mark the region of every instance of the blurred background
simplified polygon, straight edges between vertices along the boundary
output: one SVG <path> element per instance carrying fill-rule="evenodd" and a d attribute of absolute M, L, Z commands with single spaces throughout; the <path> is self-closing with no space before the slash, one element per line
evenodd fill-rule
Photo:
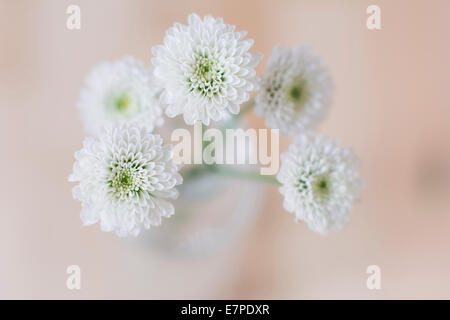
<path fill-rule="evenodd" d="M 337 298 L 347 299 L 450 298 L 450 107 L 449 103 L 450 43 L 448 38 L 450 1 L 400 0 L 396 1 L 240 0 L 206 1 L 88 0 L 0 0 L 0 138 L 2 148 L 0 160 L 0 298 L 133 298 L 286 299 Z M 119 239 L 115 234 L 100 232 L 98 225 L 83 227 L 79 218 L 80 202 L 73 200 L 68 176 L 72 169 L 74 152 L 81 148 L 84 136 L 75 106 L 83 78 L 100 61 L 117 59 L 129 53 L 151 65 L 151 47 L 162 42 L 165 30 L 175 22 L 186 23 L 191 12 L 220 16 L 256 41 L 253 50 L 263 52 L 265 56 L 257 71 L 262 75 L 273 45 L 294 46 L 307 43 L 324 58 L 331 71 L 336 87 L 333 106 L 318 131 L 337 139 L 345 146 L 352 146 L 362 163 L 362 172 L 367 184 L 362 200 L 353 208 L 350 223 L 341 231 L 324 237 L 313 233 L 303 224 L 294 224 L 292 216 L 282 209 L 282 198 L 275 186 L 264 187 L 258 201 L 261 207 L 246 228 L 223 248 L 201 255 L 181 255 L 145 247 Z M 368 31 L 366 9 L 371 3 L 381 7 L 381 30 Z M 81 7 L 81 30 L 68 30 L 66 9 L 71 3 Z M 366 269 L 370 264 L 381 267 L 381 290 L 368 290 Z M 81 267 L 81 290 L 68 290 L 66 268 L 74 264 Z M 264 127 L 263 120 L 250 114 L 249 119 L 253 127 Z M 290 141 L 282 140 L 282 151 Z"/>

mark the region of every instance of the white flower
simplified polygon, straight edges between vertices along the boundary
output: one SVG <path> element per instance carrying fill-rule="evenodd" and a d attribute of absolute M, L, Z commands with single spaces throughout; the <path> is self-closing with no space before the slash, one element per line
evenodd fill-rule
<path fill-rule="evenodd" d="M 104 62 L 94 68 L 86 78 L 84 86 L 81 91 L 79 104 L 78 105 L 81 117 L 86 133 L 93 135 L 98 134 L 103 126 L 128 122 L 138 123 L 146 126 L 152 132 L 154 128 L 163 124 L 163 114 L 162 109 L 159 104 L 159 94 L 161 90 L 156 87 L 151 71 L 144 68 L 141 62 L 131 57 L 126 57 L 112 63 Z"/>
<path fill-rule="evenodd" d="M 172 161 L 172 145 L 163 145 L 162 138 L 158 135 L 151 134 L 148 129 L 130 124 L 106 128 L 98 137 L 89 137 L 85 139 L 83 149 L 75 153 L 76 161 L 69 181 L 80 181 L 73 189 L 74 198 L 82 202 L 81 219 L 85 225 L 91 225 L 100 220 L 102 231 L 114 231 L 121 237 L 129 234 L 138 235 L 142 226 L 146 229 L 161 224 L 162 217 L 168 217 L 174 214 L 174 206 L 166 199 L 174 199 L 179 195 L 174 186 L 182 183 L 182 177 L 178 172 L 178 168 Z"/>
<path fill-rule="evenodd" d="M 208 15 L 202 19 L 197 14 L 191 14 L 188 18 L 188 25 L 176 24 L 167 31 L 164 40 L 164 45 L 152 47 L 154 56 L 153 63 L 155 76 L 164 90 L 161 96 L 162 101 L 167 105 L 166 114 L 171 118 L 183 113 L 186 124 L 192 124 L 197 120 L 201 120 L 207 126 L 211 120 L 217 121 L 222 119 L 227 110 L 233 114 L 238 114 L 241 104 L 249 99 L 249 92 L 258 89 L 256 73 L 254 69 L 263 56 L 259 53 L 247 52 L 253 44 L 253 40 L 242 40 L 246 36 L 246 31 L 238 32 L 234 31 L 235 27 L 224 23 L 222 18 L 214 18 Z"/>
<path fill-rule="evenodd" d="M 325 136 L 315 137 L 308 135 L 299 135 L 286 152 L 281 155 L 282 164 L 276 179 L 281 183 L 280 192 L 284 197 L 283 207 L 289 212 L 294 214 L 296 222 L 303 219 L 311 229 L 318 233 L 325 234 L 333 230 L 340 229 L 349 219 L 348 214 L 354 202 L 359 196 L 362 190 L 364 183 L 357 171 L 359 165 L 357 160 L 349 148 L 340 148 L 336 142 L 332 142 Z"/>
<path fill-rule="evenodd" d="M 261 89 L 256 97 L 255 114 L 266 118 L 265 122 L 268 127 L 280 129 L 283 134 L 292 135 L 303 133 L 312 128 L 323 118 L 324 112 L 328 107 L 332 91 L 332 83 L 328 72 L 322 65 L 320 58 L 313 56 L 309 47 L 300 46 L 294 49 L 278 47 L 274 47 L 272 55 L 268 60 L 266 68 L 266 73 L 262 80 Z"/>

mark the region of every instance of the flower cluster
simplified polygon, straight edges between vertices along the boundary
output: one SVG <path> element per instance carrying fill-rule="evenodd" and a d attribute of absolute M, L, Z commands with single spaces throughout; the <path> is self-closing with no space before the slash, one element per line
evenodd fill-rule
<path fill-rule="evenodd" d="M 283 207 L 295 216 L 295 221 L 305 221 L 312 230 L 322 234 L 340 228 L 347 222 L 350 209 L 360 194 L 364 183 L 358 173 L 358 161 L 349 149 L 340 147 L 324 136 L 314 136 L 311 132 L 323 118 L 331 100 L 332 88 L 331 78 L 320 58 L 313 55 L 310 47 L 300 46 L 294 49 L 275 47 L 267 62 L 265 76 L 258 78 L 255 69 L 263 54 L 250 51 L 254 41 L 246 38 L 246 31 L 235 31 L 235 26 L 225 24 L 222 18 L 203 17 L 193 14 L 188 17 L 187 25 L 177 23 L 167 31 L 162 45 L 153 46 L 152 68 L 145 68 L 142 63 L 130 56 L 111 63 L 103 63 L 93 69 L 85 81 L 78 106 L 87 137 L 81 150 L 75 154 L 76 160 L 70 180 L 79 183 L 73 190 L 74 197 L 82 202 L 81 219 L 86 226 L 100 221 L 102 231 L 115 231 L 119 236 L 136 235 L 144 228 L 160 225 L 163 217 L 170 217 L 176 211 L 169 200 L 177 198 L 178 193 L 175 187 L 182 183 L 182 178 L 172 160 L 171 146 L 163 144 L 162 137 L 151 132 L 164 123 L 163 114 L 172 117 L 182 115 L 186 124 L 191 125 L 199 121 L 206 125 L 239 114 L 242 104 L 250 100 L 250 92 L 260 90 L 244 110 L 254 105 L 255 114 L 265 118 L 267 127 L 278 129 L 287 136 L 294 136 L 294 141 L 281 156 L 282 164 L 277 177 L 284 200 Z"/>

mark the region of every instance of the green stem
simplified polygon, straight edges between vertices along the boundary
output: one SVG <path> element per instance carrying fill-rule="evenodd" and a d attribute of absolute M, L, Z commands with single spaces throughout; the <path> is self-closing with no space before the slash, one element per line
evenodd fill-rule
<path fill-rule="evenodd" d="M 206 165 L 202 164 L 204 165 L 199 165 L 183 170 L 182 175 L 185 181 L 195 178 L 206 173 L 219 173 L 224 174 L 226 170 L 223 170 L 223 166 L 213 165 Z M 241 106 L 239 114 L 235 115 L 230 119 L 223 124 L 225 125 L 219 128 L 224 134 L 227 128 L 235 128 L 239 119 L 247 113 L 252 110 L 255 105 L 254 97 Z M 252 172 L 245 172 L 242 176 L 247 176 L 248 179 L 252 180 L 256 180 L 268 182 L 272 183 L 277 182 L 275 178 L 271 179 L 271 176 L 262 176 Z M 202 152 L 213 141 L 202 141 Z M 243 174 L 242 172 L 238 173 L 231 173 L 230 171 L 229 176 L 238 176 Z"/>
<path fill-rule="evenodd" d="M 261 175 L 257 172 L 246 170 L 241 170 L 228 167 L 223 165 L 221 166 L 216 166 L 215 170 L 211 173 L 221 175 L 227 177 L 246 180 L 250 180 L 267 183 L 281 185 L 278 181 L 275 176 L 269 175 Z"/>
<path fill-rule="evenodd" d="M 228 166 L 222 165 L 212 164 L 214 165 L 199 165 L 182 171 L 181 175 L 182 174 L 184 182 L 194 179 L 198 178 L 207 174 L 214 174 L 226 177 L 237 179 L 247 180 L 280 185 L 278 181 L 275 176 L 269 175 L 260 175 L 258 172 L 246 170 L 235 169 Z"/>
<path fill-rule="evenodd" d="M 217 165 L 210 165 L 200 164 L 202 165 L 197 165 L 189 168 L 183 169 L 180 172 L 183 178 L 183 182 L 185 182 L 194 179 L 211 172 L 215 171 L 215 166 Z"/>
<path fill-rule="evenodd" d="M 240 112 L 236 117 L 238 117 L 238 118 L 244 115 L 250 111 L 255 105 L 255 101 L 254 98 L 252 98 L 241 107 Z"/>
<path fill-rule="evenodd" d="M 255 103 L 254 98 L 252 98 L 243 105 L 241 106 L 240 111 L 237 115 L 233 115 L 233 117 L 229 120 L 226 123 L 226 127 L 235 127 L 236 122 L 246 114 L 250 111 L 252 110 L 255 105 Z"/>

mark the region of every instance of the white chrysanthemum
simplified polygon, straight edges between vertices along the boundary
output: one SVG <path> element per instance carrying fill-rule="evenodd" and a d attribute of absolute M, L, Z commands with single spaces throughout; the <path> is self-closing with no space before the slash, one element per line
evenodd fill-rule
<path fill-rule="evenodd" d="M 85 225 L 91 225 L 100 220 L 102 231 L 114 231 L 121 237 L 129 234 L 136 235 L 140 232 L 141 227 L 148 229 L 161 224 L 162 217 L 168 217 L 174 214 L 174 207 L 167 199 L 174 199 L 179 195 L 174 186 L 182 183 L 182 178 L 178 171 L 178 167 L 172 162 L 172 145 L 163 145 L 162 138 L 158 135 L 151 134 L 148 129 L 129 124 L 107 128 L 97 138 L 89 137 L 85 139 L 83 149 L 75 153 L 76 161 L 69 181 L 79 181 L 78 185 L 74 187 L 73 192 L 74 198 L 82 202 L 81 219 Z"/>
<path fill-rule="evenodd" d="M 303 133 L 312 128 L 323 118 L 324 112 L 328 107 L 332 91 L 332 83 L 328 72 L 322 65 L 321 58 L 313 56 L 309 47 L 300 46 L 294 49 L 278 47 L 274 47 L 272 55 L 268 60 L 266 68 L 266 73 L 261 82 L 261 89 L 256 97 L 255 114 L 266 118 L 265 122 L 268 127 L 280 129 L 283 134 L 292 135 Z"/>
<path fill-rule="evenodd" d="M 249 92 L 258 89 L 255 67 L 262 58 L 262 54 L 248 51 L 253 44 L 253 40 L 243 40 L 247 32 L 236 32 L 234 26 L 225 24 L 221 18 L 214 18 L 208 15 L 202 19 L 197 14 L 191 14 L 188 18 L 188 25 L 176 24 L 167 31 L 164 40 L 164 45 L 154 47 L 152 51 L 154 55 L 153 63 L 155 76 L 164 90 L 161 96 L 162 102 L 167 105 L 166 114 L 171 118 L 183 113 L 186 124 L 192 124 L 197 120 L 201 120 L 205 125 L 209 125 L 210 120 L 217 121 L 222 119 L 227 110 L 234 114 L 238 114 L 241 104 L 249 99 Z"/>
<path fill-rule="evenodd" d="M 289 212 L 294 214 L 296 222 L 303 219 L 311 229 L 318 233 L 325 234 L 333 230 L 340 229 L 349 219 L 348 214 L 354 202 L 359 196 L 365 183 L 357 172 L 358 161 L 349 148 L 340 148 L 336 142 L 331 141 L 325 136 L 316 137 L 309 135 L 300 135 L 281 156 L 282 164 L 276 179 L 281 183 L 280 192 L 284 197 L 283 207 Z"/>
<path fill-rule="evenodd" d="M 151 70 L 145 69 L 142 63 L 132 57 L 126 57 L 114 62 L 104 62 L 94 68 L 86 78 L 84 86 L 81 91 L 80 98 L 78 105 L 81 117 L 86 133 L 94 135 L 99 133 L 102 127 L 106 125 L 117 124 L 121 124 L 127 122 L 131 122 L 144 125 L 152 132 L 154 128 L 163 124 L 163 114 L 159 99 L 160 90 L 156 85 Z"/>

